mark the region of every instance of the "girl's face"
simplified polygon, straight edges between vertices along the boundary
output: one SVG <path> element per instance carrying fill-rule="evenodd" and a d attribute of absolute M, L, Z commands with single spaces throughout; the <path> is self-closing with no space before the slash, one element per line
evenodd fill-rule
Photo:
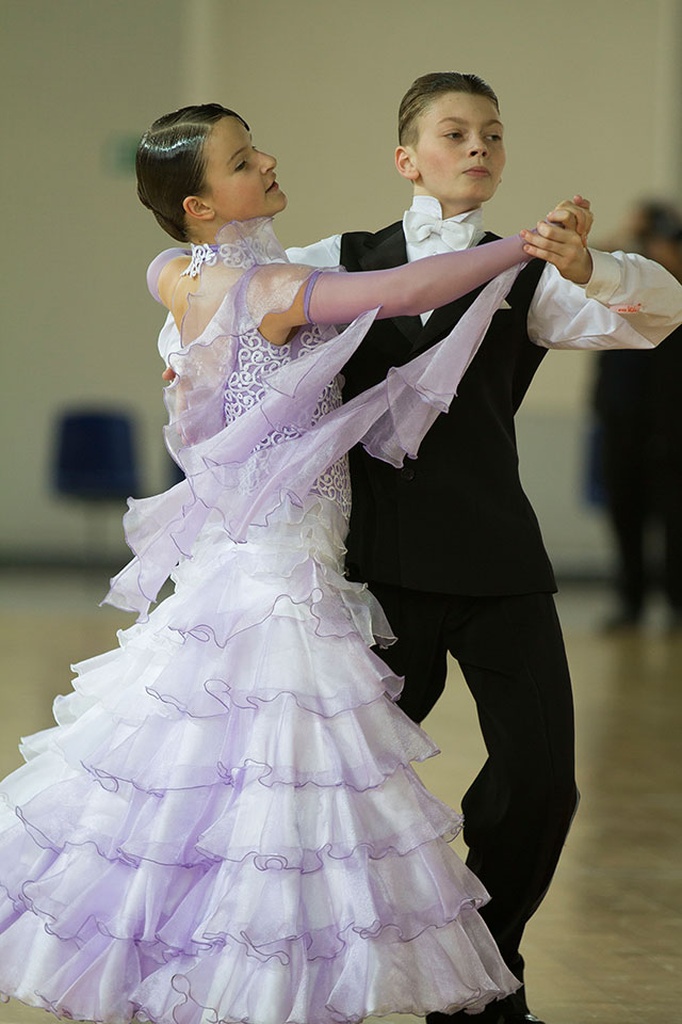
<path fill-rule="evenodd" d="M 272 216 L 285 208 L 287 201 L 286 195 L 279 188 L 274 171 L 276 164 L 275 158 L 259 151 L 253 147 L 250 134 L 236 117 L 225 117 L 214 125 L 204 143 L 205 173 L 199 208 L 204 215 L 198 218 L 191 216 L 193 208 L 186 205 L 191 234 L 201 241 L 213 241 L 218 230 L 225 224 L 234 220 L 244 220 L 264 216 Z"/>

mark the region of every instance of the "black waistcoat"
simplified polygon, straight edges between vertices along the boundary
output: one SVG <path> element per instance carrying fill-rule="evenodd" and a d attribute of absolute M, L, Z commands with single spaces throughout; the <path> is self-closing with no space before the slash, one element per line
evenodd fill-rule
<path fill-rule="evenodd" d="M 449 412 L 439 416 L 422 443 L 418 458 L 398 470 L 368 456 L 359 446 L 351 452 L 353 507 L 348 545 L 348 570 L 359 579 L 389 583 L 419 590 L 476 596 L 526 593 L 555 590 L 555 582 L 536 518 L 519 480 L 514 416 L 546 351 L 528 340 L 526 325 L 528 309 L 544 264 L 535 260 L 520 273 L 507 299 L 511 308 L 497 310 L 484 341 L 465 374 Z M 401 365 L 442 338 L 453 327 L 477 295 L 477 291 L 435 311 L 423 327 L 419 317 L 403 317 L 376 322 L 345 369 L 344 397 L 350 398 L 382 379 L 392 365 Z M 406 245 L 400 222 L 375 234 L 356 232 L 342 236 L 341 262 L 349 271 L 379 269 L 406 263 Z"/>

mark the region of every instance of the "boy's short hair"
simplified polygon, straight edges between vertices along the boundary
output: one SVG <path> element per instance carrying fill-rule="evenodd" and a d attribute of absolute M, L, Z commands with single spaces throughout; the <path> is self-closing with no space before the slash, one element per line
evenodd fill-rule
<path fill-rule="evenodd" d="M 398 136 L 400 145 L 413 145 L 418 141 L 417 119 L 438 96 L 453 92 L 484 96 L 491 100 L 499 114 L 499 103 L 495 92 L 482 78 L 473 74 L 454 72 L 439 72 L 423 75 L 414 81 L 401 101 L 398 118 Z"/>

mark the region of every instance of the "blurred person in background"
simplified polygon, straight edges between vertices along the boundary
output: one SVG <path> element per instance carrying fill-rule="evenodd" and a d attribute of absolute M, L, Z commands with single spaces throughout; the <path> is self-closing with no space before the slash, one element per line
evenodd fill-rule
<path fill-rule="evenodd" d="M 600 350 L 593 399 L 601 440 L 601 464 L 606 509 L 615 546 L 617 608 L 605 624 L 607 631 L 639 627 L 644 617 L 647 599 L 660 582 L 666 602 L 669 628 L 682 629 L 682 346 L 682 327 L 678 329 L 655 349 Z M 602 248 L 637 252 L 655 260 L 682 282 L 682 213 L 670 203 L 644 199 L 633 206 L 620 236 Z"/>

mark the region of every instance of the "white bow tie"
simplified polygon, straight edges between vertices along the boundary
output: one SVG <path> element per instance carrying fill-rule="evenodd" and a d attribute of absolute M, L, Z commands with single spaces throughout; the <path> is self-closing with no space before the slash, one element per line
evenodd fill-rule
<path fill-rule="evenodd" d="M 424 241 L 432 234 L 440 236 L 447 245 L 454 250 L 461 250 L 469 247 L 476 232 L 476 226 L 468 222 L 460 222 L 452 220 L 443 220 L 431 214 L 416 210 L 409 210 L 403 216 L 403 228 L 405 236 L 407 242 L 416 243 Z"/>

